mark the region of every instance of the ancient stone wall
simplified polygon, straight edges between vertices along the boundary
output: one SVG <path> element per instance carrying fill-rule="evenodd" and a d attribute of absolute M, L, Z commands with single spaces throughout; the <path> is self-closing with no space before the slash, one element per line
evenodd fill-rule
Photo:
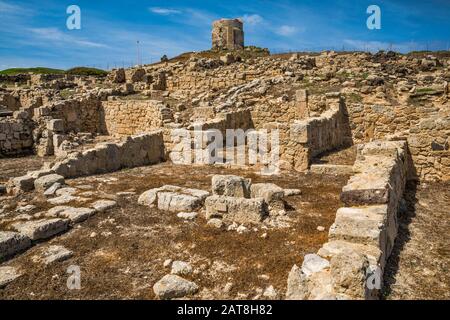
<path fill-rule="evenodd" d="M 382 278 L 386 262 L 392 251 L 398 228 L 397 213 L 404 191 L 410 159 L 408 153 L 406 141 L 376 141 L 361 146 L 358 150 L 358 156 L 353 168 L 356 173 L 343 188 L 341 198 L 346 206 L 337 210 L 335 221 L 329 231 L 329 242 L 325 243 L 317 254 L 307 254 L 301 268 L 294 265 L 289 275 L 286 298 L 291 299 L 378 299 L 384 282 Z"/>
<path fill-rule="evenodd" d="M 411 153 L 416 169 L 416 174 L 418 178 L 426 180 L 450 180 L 450 171 L 449 167 L 450 159 L 450 109 L 446 107 L 414 105 L 413 104 L 389 105 L 374 105 L 348 104 L 347 106 L 352 133 L 353 143 L 362 143 L 377 139 L 389 138 L 391 136 L 407 137 L 410 147 Z"/>
<path fill-rule="evenodd" d="M 178 90 L 202 90 L 200 91 L 224 89 L 244 84 L 259 78 L 267 78 L 283 74 L 280 69 L 272 68 L 268 69 L 262 68 L 258 69 L 244 64 L 233 64 L 233 67 L 220 68 L 209 70 L 203 70 L 199 71 L 191 70 L 181 70 L 175 74 L 167 77 L 167 90 L 171 91 Z"/>
<path fill-rule="evenodd" d="M 290 123 L 296 120 L 300 120 L 308 118 L 309 114 L 308 107 L 308 95 L 306 90 L 298 90 L 294 98 L 290 100 L 286 97 L 282 97 L 274 99 L 258 101 L 252 108 L 252 118 L 256 129 L 257 128 L 262 128 L 265 124 L 273 122 Z"/>
<path fill-rule="evenodd" d="M 78 153 L 71 154 L 67 158 L 53 166 L 51 170 L 60 175 L 66 178 L 70 178 L 101 173 L 117 171 L 122 168 L 128 168 L 159 163 L 165 159 L 164 145 L 162 131 L 153 131 L 155 132 L 128 137 L 124 140 L 118 143 L 100 143 L 94 148 Z"/>
<path fill-rule="evenodd" d="M 22 112 L 16 111 L 12 117 L 0 118 L 0 156 L 10 156 L 31 153 L 33 144 L 32 129 L 32 124 L 30 121 L 26 112 Z"/>
<path fill-rule="evenodd" d="M 98 96 L 91 95 L 66 100 L 62 100 L 47 104 L 34 110 L 34 118 L 37 122 L 42 117 L 49 117 L 55 119 L 63 119 L 65 131 L 101 133 L 104 131 L 104 122 L 102 121 L 101 106 L 101 100 Z"/>
<path fill-rule="evenodd" d="M 308 169 L 313 158 L 323 152 L 336 149 L 349 143 L 349 129 L 344 105 L 339 94 L 329 94 L 327 100 L 328 110 L 318 117 L 313 117 L 290 123 L 267 123 L 262 127 L 268 129 L 278 129 L 280 137 L 280 154 L 281 166 L 288 169 L 294 169 L 298 171 L 303 171 Z"/>
<path fill-rule="evenodd" d="M 138 100 L 111 100 L 102 102 L 102 113 L 104 118 L 105 132 L 110 135 L 117 136 L 132 135 L 157 129 L 162 128 L 165 123 L 173 121 L 172 111 L 159 101 L 153 100 L 146 100 L 142 101 Z"/>

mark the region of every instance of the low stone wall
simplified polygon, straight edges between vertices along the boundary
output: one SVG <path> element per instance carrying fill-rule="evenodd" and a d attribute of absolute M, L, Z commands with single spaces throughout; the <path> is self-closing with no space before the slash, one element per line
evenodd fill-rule
<path fill-rule="evenodd" d="M 111 100 L 102 102 L 102 112 L 104 116 L 105 133 L 115 136 L 120 136 L 137 134 L 161 128 L 163 127 L 165 123 L 174 121 L 172 111 L 159 101 L 153 100 L 146 100 L 142 101 L 136 100 Z"/>
<path fill-rule="evenodd" d="M 129 137 L 122 141 L 117 143 L 99 143 L 94 148 L 79 152 L 70 153 L 67 157 L 52 164 L 46 164 L 43 169 L 36 171 L 28 172 L 27 175 L 10 179 L 8 183 L 8 192 L 16 194 L 22 192 L 30 191 L 34 189 L 36 179 L 52 175 L 63 178 L 72 178 L 117 171 L 123 168 L 130 168 L 158 163 L 165 160 L 165 155 L 162 131 L 155 131 L 150 133 Z"/>
<path fill-rule="evenodd" d="M 10 156 L 31 153 L 33 145 L 32 126 L 27 113 L 16 111 L 12 117 L 0 118 L 0 156 Z"/>
<path fill-rule="evenodd" d="M 50 170 L 66 178 L 71 178 L 96 174 L 116 171 L 122 168 L 129 168 L 158 163 L 164 160 L 164 147 L 162 131 L 154 132 L 128 137 L 124 141 L 117 143 L 100 143 L 94 148 L 78 153 L 71 154 L 65 159 L 55 164 Z"/>
<path fill-rule="evenodd" d="M 342 102 L 339 94 L 329 96 L 327 101 L 328 109 L 321 116 L 309 118 L 300 121 L 296 121 L 290 124 L 286 123 L 268 123 L 263 127 L 269 129 L 278 129 L 280 136 L 280 158 L 282 162 L 282 167 L 294 169 L 298 171 L 304 171 L 308 169 L 314 157 L 326 151 L 336 149 L 349 143 L 349 130 L 345 113 Z"/>
<path fill-rule="evenodd" d="M 375 141 L 359 147 L 358 156 L 353 169 L 356 173 L 343 188 L 341 198 L 347 207 L 338 209 L 335 221 L 329 231 L 329 242 L 325 243 L 317 254 L 306 255 L 301 269 L 295 265 L 289 274 L 286 298 L 292 299 L 378 299 L 383 282 L 382 278 L 386 262 L 392 251 L 398 228 L 397 213 L 400 201 L 403 196 L 409 164 L 409 159 L 406 141 Z"/>

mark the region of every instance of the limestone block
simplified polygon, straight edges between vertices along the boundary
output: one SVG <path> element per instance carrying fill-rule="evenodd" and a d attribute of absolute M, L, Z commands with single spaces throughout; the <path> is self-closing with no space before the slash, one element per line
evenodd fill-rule
<path fill-rule="evenodd" d="M 152 207 L 157 205 L 160 210 L 173 211 L 171 212 L 192 211 L 196 210 L 202 206 L 206 198 L 210 193 L 206 191 L 197 189 L 185 188 L 170 185 L 166 185 L 159 188 L 150 189 L 139 196 L 138 202 L 139 204 Z"/>
<path fill-rule="evenodd" d="M 18 278 L 22 275 L 15 267 L 7 266 L 2 266 L 4 267 L 0 267 L 0 289 L 4 288 L 4 287 Z"/>
<path fill-rule="evenodd" d="M 365 299 L 367 287 L 366 283 L 369 266 L 368 258 L 364 255 L 353 251 L 346 251 L 336 255 L 331 258 L 330 265 L 331 274 L 332 278 L 333 288 L 336 293 L 348 295 L 353 299 Z"/>
<path fill-rule="evenodd" d="M 45 219 L 41 220 L 14 223 L 12 227 L 23 235 L 28 236 L 32 240 L 46 239 L 55 235 L 63 232 L 67 230 L 69 225 L 69 221 L 61 219 Z"/>
<path fill-rule="evenodd" d="M 198 209 L 202 204 L 200 198 L 193 196 L 189 195 L 170 192 L 158 192 L 158 209 L 162 210 L 175 212 L 186 211 L 190 211 Z"/>
<path fill-rule="evenodd" d="M 0 260 L 11 255 L 13 255 L 26 249 L 31 246 L 31 239 L 26 236 L 19 233 L 6 231 L 0 231 Z"/>
<path fill-rule="evenodd" d="M 373 245 L 383 250 L 384 251 L 387 245 L 388 237 L 386 228 L 388 211 L 387 205 L 382 205 L 378 206 L 356 207 L 345 208 L 341 208 L 337 210 L 335 222 L 331 227 L 329 233 L 329 240 L 345 240 L 357 243 Z"/>
<path fill-rule="evenodd" d="M 272 183 L 258 183 L 256 184 L 252 184 L 250 188 L 251 198 L 263 198 L 268 206 L 268 209 L 271 215 L 276 215 L 280 213 L 284 213 L 285 206 L 283 198 L 285 194 L 282 188 Z"/>
<path fill-rule="evenodd" d="M 160 280 L 154 284 L 153 289 L 155 295 L 161 299 L 166 299 L 181 298 L 188 295 L 191 295 L 197 292 L 199 288 L 195 283 L 187 280 L 179 276 L 170 274 L 165 276 Z"/>
<path fill-rule="evenodd" d="M 69 219 L 72 224 L 79 223 L 84 221 L 96 213 L 96 210 L 92 208 L 76 208 L 70 207 L 66 209 L 59 212 L 57 216 L 64 218 Z"/>
<path fill-rule="evenodd" d="M 20 177 L 12 178 L 8 183 L 8 192 L 12 192 L 15 193 L 33 191 L 34 187 L 35 178 L 26 175 Z"/>
<path fill-rule="evenodd" d="M 212 193 L 215 195 L 221 195 L 231 197 L 246 197 L 246 198 L 250 197 L 250 191 L 251 179 L 247 179 L 242 177 L 231 175 L 214 175 L 212 178 Z"/>
<path fill-rule="evenodd" d="M 47 129 L 55 133 L 59 133 L 64 132 L 64 121 L 61 119 L 52 119 L 47 122 Z"/>
<path fill-rule="evenodd" d="M 207 198 L 205 202 L 206 210 L 206 218 L 208 219 L 216 217 L 221 217 L 224 221 L 240 223 L 259 223 L 267 214 L 266 204 L 263 198 L 247 199 L 215 195 Z"/>
<path fill-rule="evenodd" d="M 322 271 L 324 269 L 329 268 L 330 264 L 329 261 L 323 258 L 316 254 L 308 254 L 306 255 L 305 255 L 301 270 L 306 276 L 310 276 L 314 273 Z"/>
<path fill-rule="evenodd" d="M 63 176 L 56 174 L 49 174 L 51 175 L 46 175 L 36 179 L 34 182 L 35 189 L 40 192 L 43 192 L 56 183 L 64 184 L 65 181 Z"/>

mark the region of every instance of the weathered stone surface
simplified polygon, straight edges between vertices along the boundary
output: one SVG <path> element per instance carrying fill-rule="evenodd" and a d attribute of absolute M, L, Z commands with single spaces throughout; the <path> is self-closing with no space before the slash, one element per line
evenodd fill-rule
<path fill-rule="evenodd" d="M 244 39 L 243 22 L 239 19 L 221 19 L 213 22 L 212 39 L 212 49 L 224 49 L 235 50 L 244 48 Z"/>
<path fill-rule="evenodd" d="M 26 236 L 19 233 L 6 231 L 0 231 L 0 260 L 6 257 L 13 255 L 26 249 L 31 246 L 31 242 L 30 238 Z"/>
<path fill-rule="evenodd" d="M 283 200 L 284 196 L 284 190 L 280 187 L 272 183 L 259 183 L 255 184 L 252 184 L 250 188 L 252 198 L 263 198 L 268 206 L 268 209 L 271 216 L 280 214 L 284 214 L 285 205 Z"/>
<path fill-rule="evenodd" d="M 194 294 L 198 291 L 198 287 L 195 283 L 182 278 L 176 275 L 166 275 L 153 286 L 154 294 L 161 299 L 166 299 L 181 298 L 190 295 Z"/>
<path fill-rule="evenodd" d="M 117 202 L 112 200 L 99 200 L 91 204 L 91 207 L 95 209 L 98 212 L 103 212 L 110 209 L 114 208 L 117 204 Z"/>
<path fill-rule="evenodd" d="M 56 183 L 64 184 L 64 177 L 56 174 L 52 174 L 44 176 L 37 178 L 34 182 L 35 189 L 38 191 L 43 192 Z"/>
<path fill-rule="evenodd" d="M 213 195 L 220 195 L 232 197 L 237 197 L 250 198 L 250 189 L 251 181 L 250 179 L 246 179 L 242 177 L 231 175 L 214 175 L 212 178 L 212 191 Z"/>
<path fill-rule="evenodd" d="M 62 187 L 62 184 L 58 182 L 56 183 L 55 183 L 50 187 L 46 190 L 45 189 L 44 195 L 47 196 L 53 196 L 56 192 L 56 191 Z"/>
<path fill-rule="evenodd" d="M 216 217 L 221 217 L 224 221 L 242 223 L 259 223 L 267 214 L 266 205 L 263 198 L 247 199 L 214 195 L 207 198 L 205 202 L 206 210 L 206 218 L 208 219 Z"/>
<path fill-rule="evenodd" d="M 345 251 L 332 257 L 330 263 L 330 267 L 332 276 L 333 288 L 336 293 L 344 294 L 356 299 L 364 299 L 366 296 L 366 276 L 368 272 L 369 262 L 367 257 L 354 251 Z"/>
<path fill-rule="evenodd" d="M 8 266 L 3 266 L 5 267 L 0 267 L 0 289 L 4 288 L 6 286 L 18 278 L 22 275 L 16 268 Z"/>
<path fill-rule="evenodd" d="M 157 203 L 158 209 L 162 210 L 175 212 L 186 211 L 192 211 L 200 208 L 203 204 L 205 199 L 209 194 L 209 192 L 197 189 L 184 188 L 170 185 L 167 185 L 162 187 L 149 190 L 145 192 L 139 197 L 138 202 L 140 204 L 150 206 L 155 206 Z"/>
<path fill-rule="evenodd" d="M 44 239 L 48 238 L 65 231 L 68 230 L 69 220 L 57 219 L 44 219 L 46 220 L 41 220 L 22 222 L 17 223 L 13 224 L 13 228 L 22 234 L 29 237 L 32 240 L 37 240 Z"/>
<path fill-rule="evenodd" d="M 15 193 L 33 191 L 34 187 L 35 178 L 26 175 L 26 176 L 17 177 L 10 180 L 7 187 L 8 187 L 8 192 L 10 192 Z"/>
<path fill-rule="evenodd" d="M 297 265 L 294 265 L 291 270 L 288 276 L 287 285 L 286 300 L 305 300 L 309 297 L 308 282 L 307 277 L 301 270 Z"/>
<path fill-rule="evenodd" d="M 307 276 L 309 276 L 324 269 L 329 268 L 330 265 L 328 260 L 321 258 L 319 255 L 315 254 L 309 254 L 305 255 L 304 260 L 302 266 L 302 272 Z"/>
<path fill-rule="evenodd" d="M 47 265 L 56 262 L 60 262 L 69 259 L 73 256 L 73 252 L 60 245 L 50 245 L 42 250 L 40 255 L 32 257 L 35 262 L 41 262 Z"/>
<path fill-rule="evenodd" d="M 158 192 L 158 209 L 162 210 L 175 212 L 184 211 L 191 211 L 199 208 L 202 204 L 201 199 L 197 197 L 189 195 L 170 192 Z"/>
<path fill-rule="evenodd" d="M 354 173 L 353 166 L 349 165 L 324 164 L 312 164 L 310 167 L 310 172 L 316 174 L 321 174 L 340 175 L 350 175 Z"/>
<path fill-rule="evenodd" d="M 64 210 L 63 210 L 58 213 L 58 216 L 64 218 L 69 219 L 72 224 L 77 223 L 83 222 L 84 221 L 96 213 L 96 210 L 92 208 L 74 208 L 70 207 Z"/>
<path fill-rule="evenodd" d="M 194 220 L 198 215 L 198 213 L 194 212 L 181 212 L 177 214 L 177 218 L 178 217 L 185 220 Z"/>
<path fill-rule="evenodd" d="M 63 132 L 64 130 L 64 121 L 61 119 L 52 119 L 47 122 L 47 129 L 53 132 L 58 133 Z"/>
<path fill-rule="evenodd" d="M 191 274 L 193 270 L 191 265 L 189 263 L 182 261 L 173 261 L 172 265 L 171 274 L 183 276 Z"/>

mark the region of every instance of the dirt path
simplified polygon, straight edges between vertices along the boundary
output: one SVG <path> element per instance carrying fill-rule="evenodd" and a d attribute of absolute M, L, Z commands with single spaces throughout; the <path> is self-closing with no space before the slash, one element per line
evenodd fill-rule
<path fill-rule="evenodd" d="M 405 210 L 400 216 L 400 221 L 399 233 L 393 253 L 388 262 L 385 279 L 386 290 L 385 295 L 387 299 L 450 299 L 450 183 L 423 183 L 418 186 L 408 184 L 406 196 L 407 204 Z"/>

